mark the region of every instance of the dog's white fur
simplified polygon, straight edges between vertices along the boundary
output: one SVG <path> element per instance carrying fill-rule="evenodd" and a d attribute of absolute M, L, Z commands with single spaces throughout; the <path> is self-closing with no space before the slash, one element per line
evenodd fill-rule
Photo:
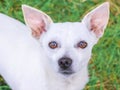
<path fill-rule="evenodd" d="M 0 73 L 13 90 L 79 90 L 83 89 L 86 84 L 88 81 L 88 69 L 87 71 L 88 62 L 91 56 L 92 47 L 96 44 L 99 39 L 103 34 L 109 18 L 109 3 L 107 2 L 101 5 L 89 13 L 83 18 L 82 22 L 78 22 L 72 23 L 73 22 L 59 23 L 53 23 L 50 17 L 41 11 L 25 5 L 22 7 L 25 20 L 28 27 L 16 20 L 2 14 L 0 14 Z M 60 73 L 59 70 L 58 60 L 64 56 L 70 57 L 73 60 L 72 69 L 74 73 L 70 75 L 65 75 Z M 86 48 L 84 49 L 78 48 L 74 46 L 81 40 L 85 40 L 88 44 Z M 55 49 L 50 49 L 47 44 L 51 41 L 56 41 L 59 45 L 59 47 Z M 30 34 L 31 32 L 32 30 L 32 35 Z"/>

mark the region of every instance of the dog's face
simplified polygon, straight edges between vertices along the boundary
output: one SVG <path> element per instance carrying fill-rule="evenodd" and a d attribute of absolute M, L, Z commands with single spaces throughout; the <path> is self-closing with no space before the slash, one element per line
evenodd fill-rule
<path fill-rule="evenodd" d="M 78 72 L 83 66 L 87 65 L 88 61 L 90 58 L 91 54 L 91 50 L 93 46 L 96 42 L 96 39 L 90 33 L 86 27 L 83 23 L 71 23 L 67 22 L 65 23 L 61 23 L 51 24 L 51 27 L 50 25 L 49 29 L 43 37 L 42 41 L 41 42 L 46 54 L 50 61 L 53 68 L 57 72 L 59 72 L 65 74 L 70 74 Z"/>
<path fill-rule="evenodd" d="M 24 17 L 27 25 L 31 28 L 33 37 L 34 37 L 39 40 L 42 47 L 43 51 L 48 59 L 49 64 L 52 69 L 57 73 L 59 73 L 65 75 L 70 75 L 79 72 L 82 68 L 87 67 L 88 62 L 91 56 L 92 47 L 96 44 L 99 39 L 103 34 L 109 18 L 109 7 L 108 3 L 104 3 L 89 13 L 83 18 L 82 22 L 78 22 L 72 23 L 73 22 L 59 23 L 53 23 L 50 17 L 44 13 L 28 6 L 23 6 Z"/>

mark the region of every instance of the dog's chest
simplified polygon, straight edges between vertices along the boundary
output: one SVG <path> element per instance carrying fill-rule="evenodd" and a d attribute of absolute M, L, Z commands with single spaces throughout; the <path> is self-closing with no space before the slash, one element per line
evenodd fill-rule
<path fill-rule="evenodd" d="M 73 83 L 59 82 L 57 80 L 55 84 L 55 82 L 53 83 L 49 83 L 48 87 L 49 85 L 49 89 L 54 90 L 81 90 L 80 87 L 79 83 L 75 84 L 77 83 Z"/>
<path fill-rule="evenodd" d="M 84 80 L 85 81 L 81 82 L 81 78 L 77 77 L 77 78 L 72 80 L 71 78 L 71 81 L 66 81 L 68 80 L 64 81 L 66 80 L 54 79 L 53 78 L 50 80 L 49 81 L 47 87 L 48 85 L 48 90 L 50 89 L 53 90 L 82 90 L 86 83 L 87 81 L 88 83 L 88 77 L 84 78 Z"/>

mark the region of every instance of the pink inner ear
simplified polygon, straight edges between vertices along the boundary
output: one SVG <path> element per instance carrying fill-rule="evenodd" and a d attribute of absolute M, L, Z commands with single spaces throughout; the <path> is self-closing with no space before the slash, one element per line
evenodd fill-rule
<path fill-rule="evenodd" d="M 32 35 L 36 38 L 38 38 L 36 39 L 40 38 L 41 34 L 47 30 L 49 26 L 53 21 L 52 20 L 48 15 L 43 12 L 31 7 L 26 5 L 22 5 L 22 8 L 25 21 L 28 27 L 29 26 L 30 27 L 32 31 Z"/>
<path fill-rule="evenodd" d="M 51 18 L 49 21 L 49 16 L 48 16 L 42 12 L 37 10 L 37 9 L 32 8 L 28 6 L 23 6 L 23 10 L 24 14 L 23 12 L 25 20 L 27 25 L 31 28 L 32 32 L 32 35 L 36 38 L 40 38 L 40 35 L 47 30 L 45 30 L 47 26 L 47 25 L 51 23 Z"/>
<path fill-rule="evenodd" d="M 32 30 L 32 34 L 35 38 L 39 38 L 42 33 L 42 32 L 46 31 L 45 28 L 45 24 L 44 19 L 43 21 L 44 16 L 40 14 L 38 16 L 38 14 L 33 12 L 32 15 L 30 13 L 26 18 L 26 20 L 29 26 Z"/>
<path fill-rule="evenodd" d="M 101 13 L 95 13 L 91 16 L 91 20 L 90 20 L 90 26 L 91 27 L 90 30 L 92 30 L 96 34 L 97 37 L 101 36 L 103 33 L 104 32 L 104 27 L 106 26 L 106 23 L 107 23 L 107 17 L 106 16 L 105 13 L 102 13 L 102 12 Z M 102 13 L 102 14 L 101 13 Z"/>
<path fill-rule="evenodd" d="M 33 23 L 35 23 L 30 26 L 32 30 L 32 34 L 35 38 L 39 38 L 41 34 L 45 31 L 47 31 L 45 29 L 45 25 L 43 21 L 42 22 L 34 21 L 33 19 Z"/>

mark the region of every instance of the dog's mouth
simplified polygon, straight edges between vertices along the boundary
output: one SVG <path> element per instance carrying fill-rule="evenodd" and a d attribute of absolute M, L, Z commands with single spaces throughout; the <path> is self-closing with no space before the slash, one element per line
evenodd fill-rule
<path fill-rule="evenodd" d="M 72 71 L 68 71 L 64 70 L 66 71 L 61 71 L 62 74 L 69 75 L 73 74 L 73 72 Z"/>
<path fill-rule="evenodd" d="M 71 75 L 75 72 L 74 71 L 73 72 L 70 68 L 69 70 L 60 70 L 60 73 L 64 75 Z"/>

